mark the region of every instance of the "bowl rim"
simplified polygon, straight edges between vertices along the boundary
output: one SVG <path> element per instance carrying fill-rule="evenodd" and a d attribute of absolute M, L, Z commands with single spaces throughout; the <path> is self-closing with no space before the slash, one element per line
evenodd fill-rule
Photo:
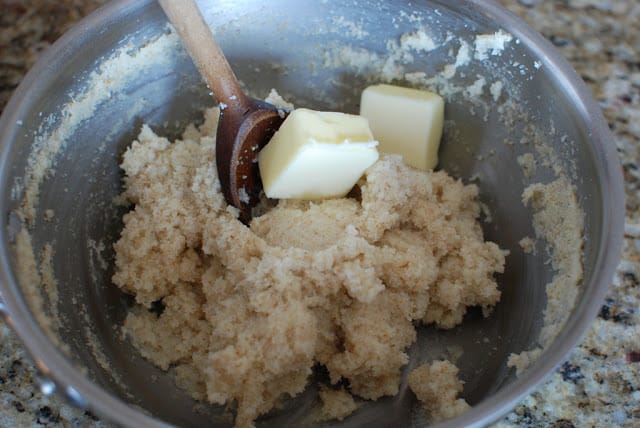
<path fill-rule="evenodd" d="M 589 141 L 599 168 L 598 183 L 601 187 L 603 200 L 602 238 L 591 284 L 561 332 L 544 352 L 543 356 L 516 380 L 474 406 L 463 415 L 436 425 L 442 428 L 451 428 L 460 426 L 479 427 L 492 423 L 510 411 L 563 362 L 591 325 L 597 314 L 611 283 L 621 252 L 625 217 L 623 176 L 613 137 L 601 110 L 583 81 L 558 50 L 525 22 L 493 0 L 464 0 L 473 11 L 495 22 L 526 46 L 543 66 L 553 69 L 555 78 L 566 90 L 588 128 Z M 38 325 L 21 295 L 16 277 L 10 266 L 8 230 L 2 226 L 0 233 L 0 308 L 8 325 L 14 330 L 32 358 L 41 374 L 55 383 L 57 389 L 79 407 L 91 410 L 102 417 L 124 426 L 147 426 L 158 427 L 171 426 L 136 409 L 93 383 L 74 366 L 50 340 Z M 9 168 L 8 155 L 13 137 L 19 130 L 18 123 L 30 104 L 27 94 L 43 74 L 51 72 L 53 63 L 57 63 L 81 46 L 86 39 L 117 16 L 123 16 L 150 5 L 154 0 L 114 0 L 101 7 L 77 23 L 47 50 L 27 74 L 13 94 L 0 119 L 0 172 L 5 183 Z M 8 210 L 0 199 L 0 208 L 5 215 Z"/>

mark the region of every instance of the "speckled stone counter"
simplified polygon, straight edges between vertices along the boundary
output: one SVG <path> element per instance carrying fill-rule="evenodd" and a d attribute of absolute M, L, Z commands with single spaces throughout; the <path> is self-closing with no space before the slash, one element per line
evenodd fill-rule
<path fill-rule="evenodd" d="M 609 295 L 588 334 L 563 365 L 507 416 L 499 426 L 551 427 L 562 428 L 577 427 L 640 426 L 640 77 L 640 1 L 633 0 L 499 0 L 502 4 L 524 19 L 556 45 L 587 83 L 601 106 L 612 130 L 624 169 L 627 201 L 623 258 L 613 279 Z M 0 0 L 0 110 L 4 106 L 26 71 L 46 48 L 74 23 L 107 0 Z M 35 368 L 12 332 L 0 322 L 0 426 L 51 426 L 96 427 L 109 425 L 90 413 L 71 407 L 55 396 L 45 396 L 39 390 Z"/>

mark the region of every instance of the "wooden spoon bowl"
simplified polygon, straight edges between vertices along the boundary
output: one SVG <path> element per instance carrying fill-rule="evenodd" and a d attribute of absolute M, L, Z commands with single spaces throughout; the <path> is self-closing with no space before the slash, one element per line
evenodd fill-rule
<path fill-rule="evenodd" d="M 278 129 L 286 115 L 285 111 L 265 102 L 259 101 L 246 96 L 223 53 L 193 0 L 159 0 L 160 4 L 179 35 L 199 71 L 215 95 L 220 105 L 220 115 L 216 137 L 216 165 L 221 187 L 227 202 L 240 210 L 240 219 L 246 224 L 250 222 L 252 209 L 258 202 L 262 187 L 257 160 L 258 153 Z"/>

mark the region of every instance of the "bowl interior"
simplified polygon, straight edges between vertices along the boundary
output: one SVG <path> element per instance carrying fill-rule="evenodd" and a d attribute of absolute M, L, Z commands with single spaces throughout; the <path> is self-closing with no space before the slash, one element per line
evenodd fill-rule
<path fill-rule="evenodd" d="M 28 181 L 29 154 L 57 138 L 63 142 L 55 158 L 55 168 L 42 181 L 30 230 L 37 254 L 47 242 L 54 247 L 52 266 L 58 283 L 60 336 L 74 361 L 86 369 L 86 376 L 112 394 L 164 421 L 184 426 L 200 425 L 219 417 L 222 423 L 228 422 L 219 408 L 195 404 L 188 395 L 174 386 L 171 376 L 147 363 L 118 332 L 132 300 L 110 284 L 113 271 L 113 243 L 118 239 L 124 208 L 112 202 L 121 191 L 122 175 L 118 167 L 123 152 L 145 122 L 160 134 L 174 137 L 214 101 L 174 35 L 169 34 L 165 17 L 155 2 L 121 2 L 102 11 L 97 19 L 103 28 L 91 27 L 76 31 L 77 38 L 58 49 L 47 70 L 30 82 L 29 99 L 21 103 L 21 122 L 12 129 L 3 180 L 14 186 L 3 186 L 3 202 L 7 212 L 18 212 Z M 519 381 L 505 364 L 509 355 L 533 348 L 537 344 L 546 303 L 545 286 L 555 275 L 542 242 L 534 255 L 524 253 L 518 242 L 524 237 L 534 237 L 531 210 L 521 203 L 522 192 L 530 183 L 551 181 L 555 176 L 553 168 L 541 165 L 532 176 L 526 176 L 516 158 L 528 152 L 538 156 L 533 143 L 538 140 L 547 143 L 575 186 L 581 208 L 585 212 L 584 277 L 579 302 L 591 287 L 603 229 L 603 198 L 597 162 L 583 114 L 553 69 L 530 45 L 512 39 L 501 52 L 461 65 L 452 78 L 428 83 L 446 96 L 446 129 L 439 167 L 462 179 L 475 182 L 491 217 L 484 224 L 485 236 L 509 251 L 505 273 L 498 277 L 503 299 L 490 317 L 484 318 L 480 310 L 470 310 L 462 326 L 446 331 L 421 326 L 418 341 L 411 349 L 411 367 L 422 361 L 459 354 L 460 377 L 466 381 L 463 395 L 471 405 L 488 399 L 507 384 Z M 455 63 L 463 41 L 473 46 L 477 34 L 494 34 L 502 28 L 472 2 L 424 1 L 417 6 L 409 2 L 331 2 L 282 0 L 202 3 L 203 11 L 240 80 L 255 97 L 265 97 L 272 87 L 297 105 L 316 109 L 358 112 L 359 92 L 368 85 L 386 80 L 414 86 L 422 71 L 427 76 L 442 76 L 446 66 Z M 363 406 L 344 426 L 372 420 L 410 420 L 412 399 L 409 393 Z M 295 424 L 311 406 L 316 393 L 312 388 L 262 419 L 261 426 Z M 402 35 L 424 30 L 438 46 L 431 50 L 408 50 L 409 56 L 397 54 Z M 84 120 L 69 123 L 67 112 L 91 111 Z M 89 93 L 96 95 L 90 106 L 76 105 Z M 484 79 L 479 96 L 472 88 Z M 115 62 L 129 68 L 115 72 Z M 53 210 L 53 218 L 47 218 L 46 210 Z"/>

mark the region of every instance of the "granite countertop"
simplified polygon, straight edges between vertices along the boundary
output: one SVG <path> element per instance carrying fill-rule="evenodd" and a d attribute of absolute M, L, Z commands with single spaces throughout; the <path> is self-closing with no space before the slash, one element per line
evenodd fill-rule
<path fill-rule="evenodd" d="M 602 108 L 615 137 L 615 141 L 624 169 L 626 192 L 626 218 L 623 257 L 601 311 L 587 335 L 565 363 L 507 416 L 499 425 L 567 428 L 571 427 L 640 426 L 640 278 L 640 50 L 640 3 L 635 0 L 498 0 L 525 20 L 556 45 L 584 79 Z M 0 0 L 0 110 L 4 107 L 14 89 L 41 52 L 78 20 L 107 0 Z M 73 408 L 56 396 L 45 396 L 38 387 L 36 370 L 17 339 L 7 326 L 0 322 L 0 426 L 105 426 L 109 425 L 90 413 Z"/>

